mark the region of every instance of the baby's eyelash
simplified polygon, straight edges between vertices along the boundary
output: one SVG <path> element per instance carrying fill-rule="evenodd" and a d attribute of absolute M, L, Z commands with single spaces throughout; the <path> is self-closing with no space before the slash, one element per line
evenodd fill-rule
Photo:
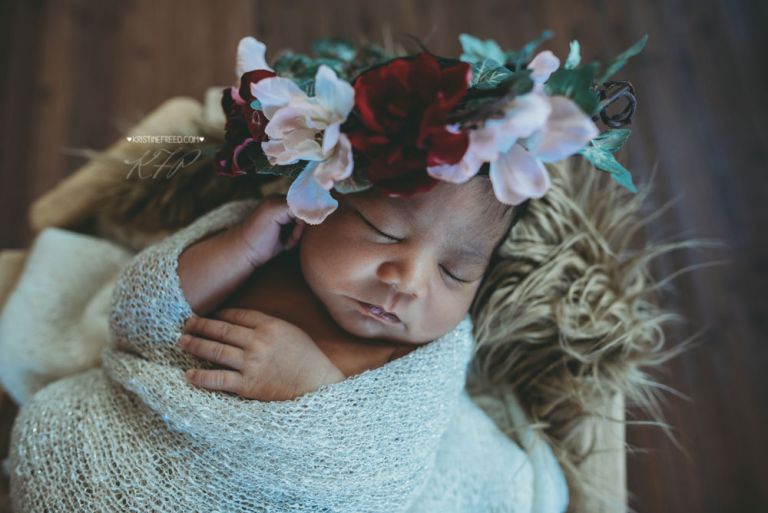
<path fill-rule="evenodd" d="M 368 226 L 381 235 L 395 241 L 399 241 L 401 240 L 393 236 L 387 234 L 380 230 L 365 218 L 359 211 L 355 209 L 355 211 L 358 215 Z M 457 277 L 451 273 L 443 266 L 441 266 L 442 270 L 452 279 L 458 282 L 463 283 L 469 283 L 472 281 L 462 279 Z"/>
<path fill-rule="evenodd" d="M 446 268 L 441 266 L 444 272 L 452 279 L 459 282 L 464 283 L 470 283 L 470 281 L 468 280 L 461 279 L 455 276 L 446 269 Z"/>
<path fill-rule="evenodd" d="M 391 239 L 396 241 L 400 241 L 400 239 L 385 233 L 380 230 L 366 219 L 360 212 L 356 210 L 356 212 L 363 221 L 370 227 L 377 232 L 383 236 Z"/>

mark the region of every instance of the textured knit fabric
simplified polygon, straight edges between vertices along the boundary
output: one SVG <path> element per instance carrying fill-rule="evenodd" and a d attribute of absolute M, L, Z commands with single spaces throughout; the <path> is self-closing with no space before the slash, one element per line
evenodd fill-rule
<path fill-rule="evenodd" d="M 0 378 L 3 388 L 17 404 L 26 403 L 36 391 L 52 381 L 99 365 L 101 352 L 108 339 L 108 316 L 111 298 L 117 274 L 132 259 L 130 253 L 107 241 L 55 228 L 50 228 L 43 231 L 30 248 L 24 269 L 0 316 Z"/>
<path fill-rule="evenodd" d="M 546 444 L 537 446 L 548 458 L 532 457 L 505 436 L 463 389 L 473 348 L 472 325 L 468 315 L 454 330 L 394 361 L 289 401 L 260 402 L 187 384 L 183 371 L 193 367 L 214 368 L 211 364 L 179 350 L 177 343 L 184 323 L 192 312 L 181 291 L 176 271 L 179 254 L 190 244 L 245 217 L 258 203 L 251 200 L 226 204 L 186 228 L 141 252 L 125 266 L 115 285 L 109 318 L 111 338 L 101 354 L 102 366 L 59 379 L 37 391 L 21 409 L 13 427 L 10 460 L 12 504 L 18 513 L 51 511 L 392 512 L 563 512 L 568 498 L 562 474 Z M 34 284 L 34 276 L 21 276 L 18 293 Z M 3 354 L 14 355 L 12 338 L 2 340 Z M 39 340 L 41 347 L 55 342 Z"/>

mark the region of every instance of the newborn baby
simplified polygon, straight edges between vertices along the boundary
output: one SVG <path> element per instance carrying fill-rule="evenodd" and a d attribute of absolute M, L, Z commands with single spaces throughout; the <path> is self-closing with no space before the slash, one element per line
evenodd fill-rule
<path fill-rule="evenodd" d="M 455 328 L 468 311 L 494 251 L 510 227 L 513 209 L 497 201 L 487 176 L 477 176 L 461 185 L 441 181 L 431 190 L 408 197 L 388 197 L 374 189 L 352 194 L 331 193 L 340 205 L 321 225 L 307 225 L 293 218 L 282 195 L 267 196 L 245 221 L 190 245 L 179 257 L 178 271 L 181 287 L 195 315 L 188 321 L 180 341 L 181 349 L 223 367 L 218 370 L 191 369 L 187 378 L 195 385 L 261 400 L 286 400 L 382 365 L 444 335 Z M 290 229 L 290 237 L 283 243 L 280 234 Z"/>

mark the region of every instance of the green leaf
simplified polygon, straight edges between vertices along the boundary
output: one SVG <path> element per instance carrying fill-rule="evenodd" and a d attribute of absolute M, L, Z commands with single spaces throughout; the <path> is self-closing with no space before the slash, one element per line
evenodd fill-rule
<path fill-rule="evenodd" d="M 640 53 L 644 48 L 648 38 L 648 34 L 644 34 L 636 43 L 616 57 L 608 66 L 604 74 L 600 78 L 597 83 L 601 84 L 607 80 L 611 76 L 623 67 L 628 59 Z"/>
<path fill-rule="evenodd" d="M 354 60 L 347 64 L 346 76 L 338 75 L 343 79 L 351 81 L 366 70 L 381 63 L 391 60 L 394 56 L 388 53 L 381 47 L 373 43 L 369 43 L 359 48 Z"/>
<path fill-rule="evenodd" d="M 270 166 L 265 155 L 263 161 L 259 161 L 253 160 L 257 174 L 263 174 L 281 176 L 285 176 L 291 179 L 295 179 L 309 162 L 301 160 L 293 164 Z"/>
<path fill-rule="evenodd" d="M 581 61 L 580 50 L 580 43 L 576 40 L 570 41 L 570 49 L 568 57 L 564 66 L 565 69 L 571 69 L 575 68 L 579 65 Z"/>
<path fill-rule="evenodd" d="M 273 64 L 273 68 L 278 75 L 285 77 L 291 77 L 303 75 L 311 65 L 311 58 L 303 54 L 294 53 L 290 51 L 286 51 L 277 58 Z"/>
<path fill-rule="evenodd" d="M 558 69 L 553 73 L 545 84 L 545 89 L 548 95 L 562 95 L 570 98 L 586 113 L 591 116 L 595 114 L 599 105 L 599 98 L 596 91 L 593 90 L 592 86 L 597 68 L 599 63 L 593 62 L 588 65 L 573 69 Z"/>
<path fill-rule="evenodd" d="M 343 194 L 346 194 L 358 192 L 369 189 L 373 186 L 373 183 L 367 180 L 363 175 L 363 171 L 357 166 L 353 168 L 353 172 L 349 177 L 334 184 L 334 189 Z"/>
<path fill-rule="evenodd" d="M 484 41 L 463 32 L 459 37 L 463 52 L 459 60 L 470 63 L 482 61 L 486 59 L 491 59 L 499 63 L 505 63 L 505 55 L 501 48 L 494 40 L 490 39 Z"/>
<path fill-rule="evenodd" d="M 312 50 L 315 55 L 319 57 L 323 57 L 346 62 L 352 61 L 355 57 L 357 52 L 353 44 L 348 40 L 341 38 L 318 38 L 313 41 L 312 46 Z"/>
<path fill-rule="evenodd" d="M 524 45 L 522 49 L 516 51 L 511 49 L 505 53 L 506 58 L 499 61 L 505 64 L 509 63 L 514 64 L 515 70 L 519 70 L 525 65 L 526 65 L 532 60 L 533 54 L 537 47 L 541 45 L 545 41 L 553 37 L 554 32 L 550 30 L 544 30 L 538 37 Z"/>
<path fill-rule="evenodd" d="M 344 69 L 345 63 L 339 60 L 325 57 L 313 58 L 307 56 L 303 54 L 297 54 L 289 51 L 282 54 L 273 64 L 273 68 L 279 76 L 292 79 L 299 84 L 309 81 L 313 81 L 320 66 L 324 64 L 330 67 L 341 77 L 344 73 Z"/>
<path fill-rule="evenodd" d="M 490 89 L 494 88 L 502 81 L 512 76 L 512 72 L 495 60 L 489 58 L 479 62 L 472 63 L 472 80 L 470 86 L 479 89 Z"/>
<path fill-rule="evenodd" d="M 620 128 L 616 129 L 610 129 L 603 132 L 590 141 L 594 146 L 602 150 L 612 153 L 616 153 L 622 146 L 628 138 L 630 134 L 630 130 L 625 128 Z"/>
<path fill-rule="evenodd" d="M 632 177 L 629 171 L 618 162 L 611 153 L 593 146 L 587 146 L 578 152 L 593 164 L 597 168 L 610 174 L 613 180 L 633 193 L 637 193 L 637 189 L 632 181 Z"/>
<path fill-rule="evenodd" d="M 263 108 L 259 100 L 258 99 L 254 99 L 250 104 L 250 108 L 254 110 L 258 110 L 263 111 Z"/>
<path fill-rule="evenodd" d="M 507 80 L 512 82 L 510 89 L 518 96 L 522 95 L 529 92 L 533 89 L 534 83 L 530 77 L 531 71 L 526 69 L 513 73 L 511 77 Z"/>

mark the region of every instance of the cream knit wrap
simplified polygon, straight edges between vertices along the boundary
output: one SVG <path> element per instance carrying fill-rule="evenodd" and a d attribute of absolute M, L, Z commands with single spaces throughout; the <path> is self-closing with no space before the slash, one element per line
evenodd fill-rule
<path fill-rule="evenodd" d="M 52 313 L 68 296 L 52 291 L 43 296 L 35 273 L 25 271 L 0 320 L 0 368 L 5 386 L 23 403 L 12 432 L 10 463 L 12 502 L 17 513 L 50 511 L 83 512 L 173 511 L 238 512 L 563 512 L 567 498 L 563 477 L 547 445 L 527 446 L 525 452 L 506 436 L 465 392 L 466 367 L 473 355 L 472 323 L 468 315 L 454 330 L 394 361 L 289 401 L 262 402 L 194 387 L 185 380 L 186 368 L 215 366 L 179 350 L 177 343 L 183 324 L 192 312 L 180 289 L 176 268 L 180 252 L 190 244 L 247 216 L 258 200 L 231 202 L 204 216 L 191 225 L 149 247 L 122 266 L 109 305 L 109 336 L 101 352 L 101 365 L 77 373 L 57 371 L 52 383 L 25 390 L 23 373 L 37 365 L 38 375 L 47 367 L 42 361 L 62 354 L 54 340 L 30 340 L 22 335 L 41 323 L 54 329 L 75 322 L 69 317 Z M 102 260 L 105 242 L 78 238 L 91 252 L 72 265 L 80 270 L 61 270 L 57 286 L 71 295 L 88 288 L 82 283 L 66 283 L 68 276 L 95 276 L 108 291 L 112 286 Z M 47 231 L 40 237 L 62 237 L 63 230 Z M 21 344 L 37 344 L 34 358 Z M 43 305 L 30 314 L 30 297 Z M 48 252 L 49 266 L 56 266 L 56 259 Z"/>

